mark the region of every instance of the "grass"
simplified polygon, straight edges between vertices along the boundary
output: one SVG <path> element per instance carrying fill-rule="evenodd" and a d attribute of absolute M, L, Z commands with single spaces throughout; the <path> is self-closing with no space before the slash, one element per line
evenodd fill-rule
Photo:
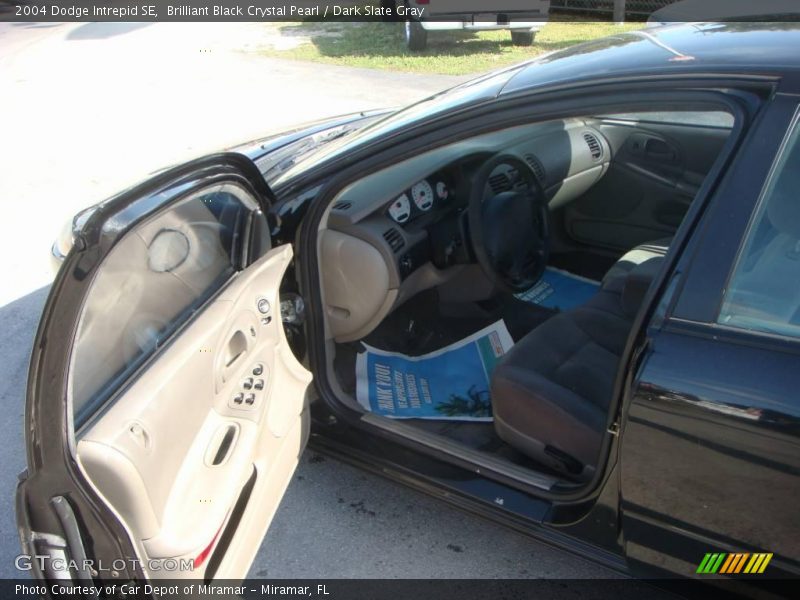
<path fill-rule="evenodd" d="M 398 23 L 379 23 L 307 22 L 299 23 L 269 25 L 278 30 L 271 33 L 285 39 L 295 38 L 296 43 L 288 45 L 278 44 L 266 46 L 259 51 L 269 56 L 365 68 L 458 75 L 485 71 L 522 61 L 544 53 L 568 47 L 578 43 L 643 27 L 642 23 L 617 24 L 606 22 L 551 22 L 538 32 L 533 47 L 513 46 L 508 31 L 467 32 L 461 31 L 429 32 L 427 49 L 422 52 L 411 52 L 405 48 L 403 37 L 403 25 Z"/>

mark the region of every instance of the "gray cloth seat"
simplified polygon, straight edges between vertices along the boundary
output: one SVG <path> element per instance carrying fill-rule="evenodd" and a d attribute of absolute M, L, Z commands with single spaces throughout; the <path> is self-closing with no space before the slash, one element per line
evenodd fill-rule
<path fill-rule="evenodd" d="M 607 290 L 621 292 L 627 275 L 637 266 L 651 259 L 665 256 L 672 240 L 671 236 L 636 246 L 627 252 L 611 267 L 602 280 L 602 287 Z"/>
<path fill-rule="evenodd" d="M 601 288 L 591 300 L 580 307 L 555 315 L 521 339 L 503 358 L 493 372 L 491 387 L 495 429 L 503 440 L 539 462 L 579 480 L 587 480 L 593 475 L 603 437 L 619 361 L 622 354 L 636 313 L 653 279 L 662 266 L 664 250 L 641 250 L 637 248 L 620 268 L 612 267 Z"/>

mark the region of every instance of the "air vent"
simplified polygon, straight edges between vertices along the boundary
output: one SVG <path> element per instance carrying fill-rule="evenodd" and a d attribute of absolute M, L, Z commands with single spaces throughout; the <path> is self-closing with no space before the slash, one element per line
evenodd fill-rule
<path fill-rule="evenodd" d="M 353 205 L 349 202 L 345 201 L 341 201 L 333 205 L 333 210 L 340 211 L 345 211 L 349 210 L 352 206 Z"/>
<path fill-rule="evenodd" d="M 597 160 L 601 158 L 603 154 L 603 150 L 601 145 L 596 136 L 591 133 L 587 132 L 582 135 L 588 146 L 591 153 L 593 159 Z"/>
<path fill-rule="evenodd" d="M 511 182 L 508 176 L 504 173 L 499 173 L 494 175 L 489 178 L 488 183 L 494 194 L 499 194 L 503 192 L 511 190 Z"/>
<path fill-rule="evenodd" d="M 531 154 L 527 154 L 524 158 L 528 164 L 531 168 L 540 185 L 544 186 L 546 174 L 543 166 L 539 160 L 535 155 Z"/>
<path fill-rule="evenodd" d="M 396 253 L 404 247 L 405 243 L 404 239 L 402 235 L 398 230 L 394 228 L 390 228 L 384 232 L 383 236 L 384 238 L 395 253 Z"/>

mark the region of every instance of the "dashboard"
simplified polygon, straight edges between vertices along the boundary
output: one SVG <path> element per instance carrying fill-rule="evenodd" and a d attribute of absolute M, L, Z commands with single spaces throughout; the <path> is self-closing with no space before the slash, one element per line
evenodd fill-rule
<path fill-rule="evenodd" d="M 339 342 L 359 339 L 369 333 L 393 308 L 424 289 L 452 284 L 461 286 L 459 293 L 478 287 L 475 273 L 466 276 L 462 273 L 470 264 L 465 217 L 474 175 L 487 159 L 501 152 L 526 161 L 544 191 L 551 211 L 581 196 L 605 174 L 611 159 L 611 145 L 589 119 L 566 119 L 516 127 L 474 137 L 426 152 L 364 177 L 343 189 L 334 200 L 320 233 L 320 266 L 332 338 Z M 509 186 L 514 176 L 509 165 L 500 165 L 489 178 L 487 192 L 499 193 Z M 459 285 L 457 279 L 469 277 Z"/>
<path fill-rule="evenodd" d="M 449 173 L 442 172 L 420 180 L 398 195 L 389 205 L 385 214 L 394 222 L 401 225 L 414 222 L 421 218 L 428 216 L 448 207 L 452 202 L 454 195 L 452 180 Z"/>

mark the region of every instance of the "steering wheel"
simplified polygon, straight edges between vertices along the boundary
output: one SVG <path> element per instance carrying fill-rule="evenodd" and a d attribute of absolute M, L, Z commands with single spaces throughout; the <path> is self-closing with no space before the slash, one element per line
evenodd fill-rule
<path fill-rule="evenodd" d="M 521 159 L 509 154 L 498 154 L 487 160 L 480 168 L 474 178 L 468 206 L 468 226 L 472 247 L 478 263 L 488 278 L 498 287 L 508 292 L 517 293 L 527 290 L 542 278 L 549 254 L 549 213 L 546 199 L 542 187 L 530 166 Z M 495 186 L 490 186 L 490 178 L 494 179 Z"/>

